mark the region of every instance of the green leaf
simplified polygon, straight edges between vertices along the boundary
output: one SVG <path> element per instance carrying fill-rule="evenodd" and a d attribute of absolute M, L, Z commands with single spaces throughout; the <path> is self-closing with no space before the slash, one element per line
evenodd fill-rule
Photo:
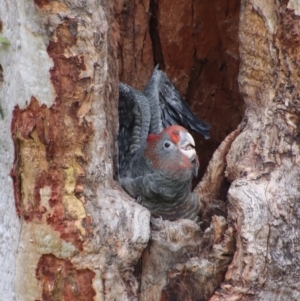
<path fill-rule="evenodd" d="M 6 45 L 10 45 L 10 44 L 9 40 L 5 37 L 1 35 L 0 36 L 0 43 Z"/>

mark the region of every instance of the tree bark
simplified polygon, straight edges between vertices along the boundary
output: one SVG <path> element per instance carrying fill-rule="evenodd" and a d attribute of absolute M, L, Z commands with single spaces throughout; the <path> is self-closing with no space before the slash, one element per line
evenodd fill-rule
<path fill-rule="evenodd" d="M 98 1 L 0 0 L 0 35 L 9 39 L 9 45 L 0 41 L 0 123 L 2 131 L 0 143 L 0 259 L 1 273 L 0 288 L 2 300 L 123 300 L 299 300 L 298 276 L 299 256 L 298 222 L 299 172 L 299 42 L 300 9 L 296 0 L 286 1 L 200 1 L 134 0 Z M 118 78 L 142 90 L 156 62 L 169 75 L 200 117 L 213 124 L 212 142 L 208 144 L 196 136 L 205 175 L 196 188 L 203 209 L 198 223 L 186 220 L 166 221 L 151 218 L 147 210 L 134 202 L 113 179 L 117 168 L 118 92 Z M 239 126 L 245 104 L 246 108 L 244 119 Z"/>
<path fill-rule="evenodd" d="M 239 77 L 240 88 L 247 106 L 242 132 L 234 142 L 227 158 L 227 176 L 232 182 L 228 195 L 229 199 L 229 221 L 234 224 L 237 230 L 237 251 L 226 275 L 226 284 L 222 285 L 222 289 L 210 300 L 299 300 L 300 294 L 298 283 L 299 265 L 299 239 L 297 233 L 299 229 L 298 215 L 299 207 L 299 90 L 299 51 L 299 8 L 296 1 L 244 1 L 242 5 L 239 34 L 241 63 Z"/>
<path fill-rule="evenodd" d="M 1 154 L 7 155 L 7 163 L 2 160 L 1 179 L 6 190 L 0 192 L 6 200 L 1 210 L 2 228 L 1 259 L 4 263 L 1 269 L 1 298 L 7 300 L 136 300 L 138 285 L 133 273 L 136 264 L 148 242 L 150 233 L 149 212 L 144 208 L 134 203 L 113 181 L 114 161 L 117 155 L 116 139 L 118 126 L 117 96 L 118 86 L 116 58 L 116 32 L 113 21 L 112 4 L 99 5 L 98 1 L 1 1 L 2 34 L 11 42 L 1 50 L 4 81 L 1 86 L 4 133 L 1 138 L 10 143 L 1 145 Z M 9 170 L 12 166 L 12 179 L 6 184 Z M 12 192 L 14 186 L 14 198 Z"/>

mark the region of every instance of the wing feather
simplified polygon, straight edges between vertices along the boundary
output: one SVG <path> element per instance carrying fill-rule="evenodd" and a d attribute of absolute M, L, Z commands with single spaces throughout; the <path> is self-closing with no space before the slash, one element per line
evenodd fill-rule
<path fill-rule="evenodd" d="M 164 128 L 170 125 L 174 125 L 178 124 L 191 129 L 203 135 L 206 140 L 210 138 L 209 132 L 211 125 L 203 121 L 193 114 L 188 105 L 164 72 L 158 70 L 158 66 L 156 66 L 150 79 L 144 91 L 144 93 L 149 100 L 153 103 L 153 107 L 158 104 L 160 109 L 151 109 L 151 115 L 152 115 L 154 111 L 155 117 L 151 116 L 151 121 L 150 126 L 150 131 L 155 133 L 160 129 L 156 125 L 156 123 L 162 123 Z"/>
<path fill-rule="evenodd" d="M 118 138 L 119 148 L 119 166 L 120 176 L 123 176 L 127 169 L 130 162 L 139 149 L 145 146 L 146 144 L 150 123 L 150 112 L 149 103 L 144 94 L 123 83 L 119 83 L 119 134 Z"/>

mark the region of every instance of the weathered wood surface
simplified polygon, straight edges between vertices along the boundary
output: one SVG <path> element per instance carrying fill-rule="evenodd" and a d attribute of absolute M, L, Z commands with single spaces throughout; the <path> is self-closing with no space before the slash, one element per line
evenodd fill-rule
<path fill-rule="evenodd" d="M 1 104 L 4 112 L 5 139 L 9 141 L 12 134 L 15 151 L 9 146 L 1 152 L 10 154 L 2 176 L 7 178 L 12 164 L 12 157 L 15 152 L 12 174 L 15 197 L 15 203 L 11 192 L 12 184 L 6 185 L 4 208 L 5 212 L 3 225 L 6 241 L 1 244 L 1 260 L 5 262 L 1 270 L 1 298 L 8 300 L 136 300 L 138 284 L 133 274 L 134 268 L 148 242 L 150 233 L 150 216 L 147 210 L 131 201 L 113 181 L 113 162 L 116 156 L 117 114 L 117 95 L 118 87 L 115 31 L 112 21 L 112 4 L 100 6 L 98 1 L 35 1 L 1 1 L 5 10 L 1 15 L 3 33 L 10 41 L 10 47 L 2 49 L 4 82 L 1 91 L 4 100 Z"/>
<path fill-rule="evenodd" d="M 8 209 L 15 203 L 15 209 L 9 211 L 14 227 L 4 223 L 4 228 L 13 238 L 11 245 L 1 249 L 2 255 L 10 249 L 12 257 L 2 273 L 10 276 L 3 282 L 6 300 L 130 300 L 136 300 L 147 295 L 149 272 L 146 267 L 153 264 L 151 255 L 147 261 L 144 256 L 141 263 L 146 265 L 140 274 L 136 266 L 150 238 L 150 216 L 148 211 L 131 200 L 113 180 L 116 159 L 117 111 L 117 53 L 118 31 L 113 18 L 112 3 L 100 7 L 97 1 L 71 3 L 67 1 L 53 2 L 37 0 L 29 3 L 15 3 L 19 26 L 2 16 L 3 34 L 8 37 L 13 30 L 10 40 L 11 46 L 2 52 L 5 59 L 2 66 L 4 77 L 2 93 L 4 98 L 3 109 L 5 115 L 6 139 L 11 135 L 15 150 L 14 163 L 12 164 L 12 143 L 10 147 L 10 162 L 5 169 L 7 176 L 9 167 L 13 165 L 11 173 L 14 190 L 14 203 L 11 192 L 6 192 Z M 191 276 L 181 283 L 194 286 L 198 279 L 215 279 L 198 292 L 199 282 L 191 293 L 191 297 L 201 294 L 207 298 L 221 281 L 234 248 L 233 230 L 227 223 L 224 217 L 214 217 L 211 224 L 202 229 L 196 223 L 189 221 L 167 222 L 152 220 L 153 228 L 151 245 L 155 259 L 162 262 L 167 257 L 172 259 L 169 264 L 161 265 L 160 277 L 165 284 L 169 281 L 169 286 L 163 285 L 156 291 L 158 299 L 171 297 L 178 278 L 188 268 Z M 170 250 L 178 248 L 177 256 L 171 252 L 162 252 L 162 257 L 156 256 L 163 244 Z M 8 55 L 17 58 L 14 66 L 9 65 Z M 212 269 L 215 258 L 220 269 Z M 202 255 L 200 244 L 207 246 Z M 190 255 L 185 254 L 185 249 L 190 249 Z M 223 173 L 218 173 L 219 177 L 224 178 Z M 194 274 L 193 265 L 198 267 Z M 10 90 L 10 82 L 15 84 Z M 210 270 L 208 274 L 203 266 Z"/>
<path fill-rule="evenodd" d="M 232 183 L 228 193 L 229 201 L 228 219 L 234 224 L 237 231 L 237 250 L 225 278 L 226 282 L 210 301 L 223 300 L 300 300 L 299 279 L 299 221 L 299 154 L 299 68 L 299 27 L 300 23 L 298 1 L 243 1 L 239 29 L 241 63 L 239 77 L 240 88 L 247 106 L 242 132 L 233 143 L 227 158 L 228 166 L 226 172 Z"/>
<path fill-rule="evenodd" d="M 0 32 L 11 41 L 9 46 L 1 45 L 0 58 L 1 135 L 0 140 L 0 182 L 1 186 L 0 229 L 1 298 L 9 301 L 20 300 L 212 300 L 299 300 L 299 224 L 298 220 L 299 178 L 299 41 L 300 10 L 297 1 L 242 1 L 241 6 L 235 1 L 200 2 L 160 1 L 117 1 L 113 2 L 85 1 L 11 1 L 1 0 Z M 165 69 L 202 118 L 212 122 L 216 130 L 210 154 L 240 120 L 243 107 L 240 91 L 246 104 L 245 117 L 238 130 L 228 136 L 215 153 L 202 181 L 196 188 L 203 208 L 200 222 L 150 220 L 149 212 L 131 200 L 113 180 L 117 154 L 116 138 L 118 126 L 117 107 L 118 74 L 122 80 L 139 88 L 143 87 L 157 61 Z M 227 195 L 225 176 L 232 183 Z M 239 69 L 239 86 L 235 80 Z M 240 44 L 238 53 L 237 30 Z M 182 53 L 186 59 L 178 60 Z M 12 167 L 12 179 L 8 176 Z"/>

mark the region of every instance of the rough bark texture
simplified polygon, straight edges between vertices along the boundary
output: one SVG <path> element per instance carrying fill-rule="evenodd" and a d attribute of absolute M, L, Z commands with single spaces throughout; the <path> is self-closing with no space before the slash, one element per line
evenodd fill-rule
<path fill-rule="evenodd" d="M 233 228 L 229 227 L 224 217 L 220 217 L 214 216 L 213 220 L 209 228 L 204 231 L 201 230 L 200 226 L 189 220 L 183 220 L 179 223 L 157 220 L 152 219 L 152 229 L 151 240 L 143 255 L 142 264 L 141 287 L 141 295 L 139 300 L 145 301 L 164 300 L 207 300 L 222 281 L 234 251 Z"/>
<path fill-rule="evenodd" d="M 0 0 L 0 32 L 10 40 L 10 45 L 0 45 L 0 122 L 2 133 L 0 139 L 0 234 L 1 298 L 6 301 L 59 300 L 182 300 L 299 300 L 299 191 L 299 74 L 300 8 L 297 1 L 232 1 L 170 1 L 166 0 L 97 1 Z M 204 158 L 215 152 L 202 180 L 196 188 L 202 208 L 199 224 L 186 220 L 174 222 L 151 219 L 148 211 L 132 201 L 112 179 L 116 167 L 117 103 L 118 78 L 140 89 L 144 86 L 156 62 L 160 64 L 200 116 L 214 126 L 211 143 L 199 141 L 204 174 L 208 160 Z M 244 120 L 237 130 L 228 135 L 240 121 L 243 109 L 237 81 L 239 69 L 239 86 L 247 108 Z M 225 167 L 228 180 L 232 182 L 227 196 L 227 184 L 224 178 Z M 237 38 L 239 14 L 239 52 Z"/>
<path fill-rule="evenodd" d="M 20 219 L 20 225 L 10 209 L 13 204 L 11 192 L 4 191 L 7 201 L 6 208 L 12 223 L 3 222 L 4 230 L 8 230 L 8 240 L 1 244 L 1 259 L 12 256 L 3 266 L 1 278 L 5 278 L 1 295 L 6 300 L 136 300 L 138 284 L 133 275 L 134 268 L 148 242 L 150 233 L 150 216 L 147 210 L 132 202 L 113 181 L 113 162 L 116 156 L 117 114 L 117 97 L 116 32 L 111 17 L 113 13 L 112 4 L 99 5 L 98 1 L 58 1 L 20 1 L 5 3 L 8 16 L 14 4 L 16 16 L 10 15 L 11 19 L 3 16 L 3 34 L 10 39 L 11 47 L 2 50 L 5 59 L 2 67 L 5 80 L 1 92 L 5 100 L 3 107 L 5 131 L 9 133 L 9 122 L 16 152 L 1 146 L 1 154 L 6 152 L 11 155 L 4 169 L 8 177 L 8 168 L 12 165 L 11 154 L 15 153 L 12 175 L 15 197 L 15 209 Z M 11 54 L 15 64 L 10 66 L 7 58 Z M 20 20 L 20 27 L 10 20 Z"/>
<path fill-rule="evenodd" d="M 4 153 L 10 151 L 10 160 L 4 170 L 7 177 L 10 165 L 14 189 L 15 211 L 10 210 L 10 217 L 15 224 L 11 226 L 4 221 L 4 230 L 14 239 L 8 247 L 1 246 L 1 255 L 9 251 L 13 254 L 2 275 L 10 275 L 4 282 L 3 290 L 6 300 L 107 300 L 172 300 L 176 291 L 180 298 L 201 299 L 209 297 L 222 280 L 234 250 L 233 228 L 228 224 L 223 216 L 209 216 L 207 224 L 202 226 L 190 221 L 167 222 L 153 220 L 152 240 L 146 251 L 144 251 L 150 238 L 150 215 L 148 211 L 131 200 L 112 179 L 116 161 L 117 111 L 117 45 L 120 41 L 118 29 L 113 17 L 113 3 L 99 5 L 98 1 L 36 1 L 16 1 L 13 21 L 19 20 L 20 26 L 2 15 L 3 34 L 10 38 L 11 47 L 3 50 L 4 62 L 1 68 L 3 85 L 1 92 L 5 100 L 3 107 L 5 124 L 8 139 L 10 122 L 14 153 L 14 161 L 12 165 L 12 143 L 9 150 L 1 149 Z M 225 169 L 224 158 L 232 141 L 228 139 L 221 147 L 221 155 L 215 158 L 215 164 L 221 159 L 221 170 Z M 12 190 L 4 192 L 7 199 L 6 209 L 12 209 Z M 144 43 L 150 43 L 150 32 L 146 33 L 147 25 L 141 23 L 140 31 L 145 33 Z M 215 189 L 219 190 L 224 174 L 217 172 Z M 137 269 L 143 250 L 142 271 Z M 9 56 L 15 59 L 15 64 L 9 67 Z M 158 287 L 150 280 L 154 277 L 160 281 Z M 189 294 L 185 296 L 184 286 L 191 288 Z M 148 5 L 140 5 L 134 8 L 144 10 Z M 8 17 L 10 6 L 5 2 Z M 156 261 L 160 268 L 153 270 Z M 151 72 L 152 68 L 145 68 L 144 72 Z M 12 236 L 17 229 L 20 234 Z M 155 3 L 149 3 L 154 10 Z M 13 215 L 17 212 L 19 220 Z M 211 173 L 215 171 L 213 163 Z M 212 183 L 207 181 L 204 187 Z M 139 28 L 136 23 L 132 28 Z"/>
<path fill-rule="evenodd" d="M 241 60 L 239 82 L 247 107 L 243 131 L 234 142 L 227 158 L 228 162 L 227 175 L 232 182 L 229 192 L 229 220 L 237 228 L 237 250 L 232 263 L 226 275 L 226 282 L 221 289 L 211 300 L 300 300 L 299 281 L 299 212 L 299 72 L 299 41 L 300 37 L 298 29 L 300 25 L 299 8 L 296 1 L 243 1 L 239 31 Z"/>
<path fill-rule="evenodd" d="M 198 112 L 199 116 L 212 123 L 214 129 L 211 143 L 215 145 L 223 139 L 226 133 L 238 124 L 243 109 L 236 79 L 239 70 L 239 85 L 247 107 L 245 119 L 241 126 L 242 132 L 235 142 L 228 156 L 227 176 L 232 183 L 229 193 L 228 221 L 237 229 L 237 250 L 221 290 L 213 296 L 211 300 L 299 300 L 299 292 L 297 280 L 299 262 L 298 257 L 298 219 L 299 143 L 299 97 L 298 93 L 299 37 L 298 28 L 300 9 L 297 1 L 241 1 L 239 36 L 240 54 L 238 52 L 237 33 L 240 4 L 236 1 L 160 1 L 146 2 L 149 9 L 149 27 L 154 63 L 159 63 L 176 84 L 179 89 L 191 104 L 196 113 L 198 105 L 204 112 Z M 121 80 L 141 89 L 148 79 L 139 77 L 136 83 L 132 75 L 142 66 L 135 63 L 135 68 L 121 72 Z M 126 27 L 121 21 L 121 35 L 129 36 L 136 50 L 140 46 L 135 31 L 126 31 Z M 130 61 L 132 53 L 121 56 L 123 61 Z M 172 300 L 177 298 L 173 295 L 163 294 Z M 156 236 L 153 236 L 155 249 L 157 243 Z M 180 300 L 180 293 L 175 288 L 176 295 Z M 202 193 L 207 189 L 200 186 Z M 147 53 L 150 45 L 146 43 Z M 239 69 L 239 55 L 241 61 Z M 185 289 L 181 285 L 181 292 Z"/>
<path fill-rule="evenodd" d="M 7 230 L 8 236 L 13 237 L 12 244 L 1 248 L 2 255 L 9 251 L 13 254 L 2 275 L 10 275 L 4 282 L 3 290 L 6 300 L 115 300 L 174 300 L 175 295 L 181 300 L 196 299 L 203 300 L 209 298 L 222 280 L 234 250 L 234 229 L 225 221 L 224 200 L 215 200 L 220 212 L 219 216 L 211 216 L 216 212 L 207 204 L 218 196 L 224 175 L 224 159 L 232 141 L 231 137 L 225 141 L 214 158 L 202 187 L 211 197 L 202 200 L 203 213 L 207 215 L 207 221 L 198 225 L 190 221 L 165 222 L 160 220 L 152 220 L 153 229 L 149 246 L 145 249 L 150 238 L 150 213 L 132 201 L 113 180 L 116 159 L 117 111 L 117 44 L 123 43 L 123 56 L 135 53 L 136 57 L 124 71 L 138 65 L 145 55 L 146 67 L 135 74 L 134 79 L 145 79 L 150 73 L 157 55 L 166 55 L 157 48 L 153 61 L 149 60 L 152 54 L 151 45 L 158 38 L 148 30 L 147 7 L 159 15 L 159 8 L 156 2 L 144 3 L 138 2 L 132 10 L 128 3 L 121 3 L 120 13 L 127 6 L 129 15 L 128 20 L 134 19 L 134 23 L 131 27 L 142 40 L 136 41 L 136 36 L 123 41 L 113 17 L 113 3 L 99 5 L 98 1 L 37 1 L 15 1 L 11 6 L 4 2 L 9 17 L 9 7 L 16 6 L 12 20 L 2 15 L 3 34 L 10 38 L 11 47 L 3 50 L 4 62 L 1 68 L 3 85 L 1 92 L 4 98 L 4 123 L 7 133 L 4 137 L 8 139 L 10 122 L 15 156 L 12 164 L 12 143 L 7 151 L 4 147 L 1 152 L 10 152 L 10 160 L 4 170 L 7 177 L 9 167 L 13 165 L 11 172 L 14 191 L 15 213 L 12 209 L 12 190 L 4 191 L 8 201 L 6 206 L 14 225 L 4 224 L 3 232 Z M 158 31 L 159 27 L 152 18 L 150 24 L 151 30 Z M 15 60 L 14 66 L 9 66 L 9 55 Z M 138 262 L 144 250 L 141 262 L 142 270 L 138 270 Z M 145 18 L 139 24 L 135 16 Z M 209 187 L 212 183 L 216 192 L 212 193 Z M 115 3 L 116 13 L 119 6 Z"/>

